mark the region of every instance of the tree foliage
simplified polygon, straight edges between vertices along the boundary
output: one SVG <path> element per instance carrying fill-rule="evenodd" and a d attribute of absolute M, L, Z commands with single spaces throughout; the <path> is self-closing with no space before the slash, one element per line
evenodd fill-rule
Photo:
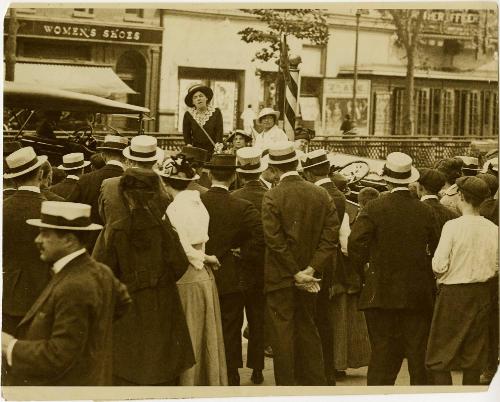
<path fill-rule="evenodd" d="M 279 59 L 283 57 L 281 51 L 282 41 L 283 37 L 292 36 L 298 39 L 307 40 L 316 45 L 327 45 L 329 36 L 328 27 L 323 11 L 318 9 L 242 9 L 243 12 L 257 16 L 259 20 L 263 22 L 267 25 L 266 29 L 256 29 L 252 27 L 247 27 L 238 33 L 243 41 L 247 43 L 257 42 L 265 45 L 255 55 L 254 60 L 268 61 L 274 59 Z M 286 44 L 286 56 L 288 57 L 289 48 Z"/>

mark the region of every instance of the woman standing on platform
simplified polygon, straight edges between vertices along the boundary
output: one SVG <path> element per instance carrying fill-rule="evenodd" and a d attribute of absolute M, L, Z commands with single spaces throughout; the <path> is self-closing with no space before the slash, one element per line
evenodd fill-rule
<path fill-rule="evenodd" d="M 188 107 L 183 119 L 183 134 L 186 145 L 190 145 L 207 150 L 211 155 L 214 151 L 215 144 L 222 144 L 223 140 L 223 123 L 222 114 L 219 108 L 214 107 L 208 104 L 213 97 L 213 91 L 207 86 L 201 84 L 197 84 L 190 87 L 185 98 L 185 103 Z"/>
<path fill-rule="evenodd" d="M 179 384 L 184 386 L 227 385 L 228 381 L 218 293 L 212 270 L 220 267 L 217 257 L 205 254 L 205 245 L 208 240 L 209 215 L 204 205 L 201 201 L 199 192 L 195 190 L 186 190 L 189 183 L 199 178 L 195 171 L 183 156 L 179 155 L 165 161 L 157 173 L 162 177 L 168 192 L 174 199 L 167 208 L 166 214 L 179 236 L 180 241 L 190 264 L 185 274 L 176 282 L 184 310 L 195 355 L 196 365 L 181 374 Z"/>

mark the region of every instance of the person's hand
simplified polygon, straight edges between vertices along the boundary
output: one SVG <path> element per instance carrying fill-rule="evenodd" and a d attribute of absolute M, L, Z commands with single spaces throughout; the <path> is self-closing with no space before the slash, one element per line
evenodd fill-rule
<path fill-rule="evenodd" d="M 312 293 L 318 293 L 320 290 L 320 286 L 318 282 L 307 282 L 309 283 L 305 283 L 299 284 L 300 283 L 295 283 L 295 286 L 302 290 Z"/>
<path fill-rule="evenodd" d="M 322 280 L 318 278 L 316 278 L 309 272 L 311 272 L 308 267 L 306 270 L 300 271 L 296 274 L 294 276 L 295 281 L 299 284 L 307 283 L 312 282 L 319 282 Z"/>
<path fill-rule="evenodd" d="M 205 258 L 204 263 L 213 270 L 217 270 L 219 269 L 221 265 L 218 259 L 215 255 L 206 255 Z"/>
<path fill-rule="evenodd" d="M 235 248 L 237 249 L 231 249 L 232 254 L 236 257 L 241 258 L 241 249 L 239 248 Z"/>
<path fill-rule="evenodd" d="M 1 345 L 2 349 L 2 353 L 4 356 L 7 352 L 7 350 L 8 346 L 13 339 L 15 339 L 13 336 L 4 332 L 2 332 Z"/>

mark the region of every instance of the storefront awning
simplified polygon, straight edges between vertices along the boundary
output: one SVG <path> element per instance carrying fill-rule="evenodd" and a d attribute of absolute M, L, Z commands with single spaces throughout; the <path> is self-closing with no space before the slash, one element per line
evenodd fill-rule
<path fill-rule="evenodd" d="M 55 64 L 19 63 L 15 64 L 15 78 L 14 82 L 36 86 L 41 86 L 72 91 L 87 94 L 108 98 L 114 95 L 135 94 L 136 92 L 123 82 L 110 67 L 82 66 L 61 65 Z"/>
<path fill-rule="evenodd" d="M 415 78 L 422 78 L 448 80 L 473 81 L 498 81 L 498 75 L 497 71 L 481 69 L 472 70 L 472 71 L 455 72 L 432 70 L 421 70 L 415 69 Z M 358 68 L 358 75 L 390 76 L 391 77 L 406 77 L 406 66 L 384 65 L 360 65 Z M 354 69 L 352 65 L 347 66 L 341 66 L 338 75 L 350 75 L 354 73 Z"/>

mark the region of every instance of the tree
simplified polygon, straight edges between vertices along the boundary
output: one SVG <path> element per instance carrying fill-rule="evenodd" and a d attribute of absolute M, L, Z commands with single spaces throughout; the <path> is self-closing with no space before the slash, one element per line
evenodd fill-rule
<path fill-rule="evenodd" d="M 403 106 L 403 125 L 404 131 L 410 135 L 414 135 L 414 79 L 415 65 L 421 32 L 424 19 L 425 10 L 407 9 L 393 9 L 389 10 L 379 10 L 382 15 L 391 17 L 392 21 L 396 28 L 397 39 L 397 43 L 401 45 L 405 51 L 407 60 L 406 85 L 405 96 Z"/>
<path fill-rule="evenodd" d="M 242 9 L 243 12 L 257 16 L 259 20 L 263 22 L 267 25 L 266 29 L 260 30 L 249 26 L 238 33 L 243 41 L 247 43 L 261 43 L 266 45 L 257 51 L 253 60 L 260 60 L 266 62 L 270 60 L 275 59 L 279 66 L 279 70 L 283 73 L 283 78 L 287 79 L 290 62 L 289 47 L 287 43 L 287 37 L 292 36 L 301 40 L 305 40 L 316 45 L 324 46 L 328 43 L 329 33 L 325 15 L 323 11 L 318 9 Z"/>
<path fill-rule="evenodd" d="M 19 25 L 17 19 L 16 12 L 15 8 L 10 8 L 10 15 L 8 27 L 8 34 L 7 39 L 5 43 L 5 66 L 6 70 L 5 75 L 5 81 L 14 81 L 15 70 L 16 56 L 17 32 Z"/>

